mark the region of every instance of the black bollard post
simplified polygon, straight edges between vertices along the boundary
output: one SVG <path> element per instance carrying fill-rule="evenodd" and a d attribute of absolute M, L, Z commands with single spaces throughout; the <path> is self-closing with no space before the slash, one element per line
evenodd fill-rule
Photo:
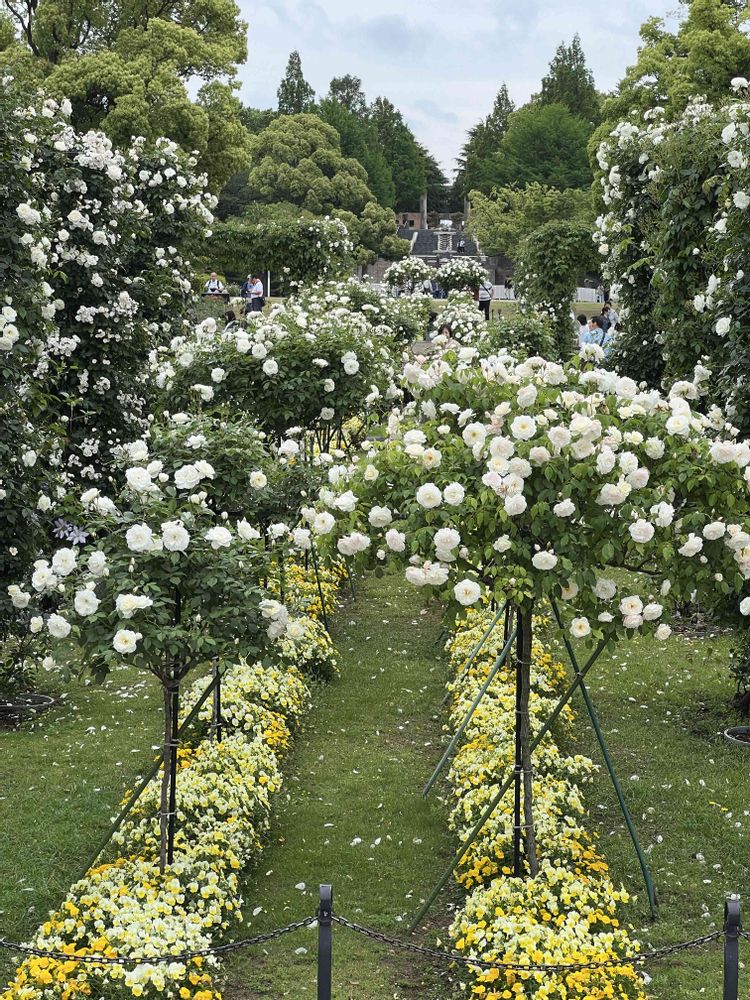
<path fill-rule="evenodd" d="M 333 894 L 331 885 L 321 885 L 318 913 L 318 983 L 317 996 L 318 1000 L 331 1000 L 332 994 L 332 900 Z"/>
<path fill-rule="evenodd" d="M 723 1000 L 739 1000 L 739 935 L 741 928 L 741 911 L 739 898 L 728 898 L 725 903 L 724 928 L 724 973 Z"/>

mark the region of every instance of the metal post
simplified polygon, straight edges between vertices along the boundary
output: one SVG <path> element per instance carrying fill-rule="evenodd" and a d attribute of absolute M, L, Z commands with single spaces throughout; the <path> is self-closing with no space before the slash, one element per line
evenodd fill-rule
<path fill-rule="evenodd" d="M 221 674 L 219 667 L 218 658 L 214 658 L 213 677 L 215 683 L 213 695 L 211 732 L 212 738 L 215 742 L 221 742 L 222 738 L 221 692 Z"/>
<path fill-rule="evenodd" d="M 514 792 L 513 859 L 513 871 L 516 878 L 522 877 L 523 871 L 521 856 L 521 838 L 522 826 L 521 803 L 523 768 L 522 751 L 522 734 L 520 725 L 522 706 L 522 680 L 521 675 L 523 658 L 527 655 L 523 645 L 523 631 L 521 625 L 521 612 L 520 607 L 517 612 L 517 620 L 516 633 L 518 637 L 516 656 L 515 687 L 515 745 L 513 778 Z"/>
<path fill-rule="evenodd" d="M 179 742 L 179 681 L 174 681 L 171 696 L 171 738 L 170 771 L 169 806 L 167 851 L 167 864 L 172 865 L 174 858 L 174 845 L 176 826 L 176 801 L 178 760 L 177 753 Z"/>
<path fill-rule="evenodd" d="M 615 792 L 641 869 L 649 901 L 651 916 L 656 917 L 657 902 L 655 890 L 646 859 L 643 851 L 618 778 L 614 769 L 614 765 L 590 695 L 586 686 L 581 678 L 580 689 Z M 565 631 L 559 609 L 555 600 L 550 599 L 551 606 L 572 665 L 577 677 L 580 672 L 575 653 Z"/>
<path fill-rule="evenodd" d="M 739 935 L 741 928 L 741 911 L 739 898 L 730 897 L 725 900 L 724 921 L 724 961 L 723 1000 L 739 1000 Z"/>
<path fill-rule="evenodd" d="M 316 550 L 311 537 L 311 544 L 310 551 L 312 558 L 314 570 L 321 607 L 324 627 L 327 632 L 330 632 L 329 624 L 324 596 L 321 580 Z"/>
<path fill-rule="evenodd" d="M 320 888 L 318 915 L 318 967 L 317 1000 L 331 1000 L 332 994 L 332 917 L 333 897 L 332 886 L 324 883 Z"/>
<path fill-rule="evenodd" d="M 456 686 L 460 685 L 468 674 L 470 668 L 499 621 L 508 608 L 507 600 L 502 607 L 497 611 L 488 627 L 477 644 L 472 651 L 468 659 L 464 665 L 459 676 L 456 681 Z M 449 690 L 443 700 L 443 705 L 446 705 L 450 699 L 451 692 Z M 508 630 L 506 626 L 504 641 L 507 641 Z"/>
<path fill-rule="evenodd" d="M 462 736 L 474 713 L 501 667 L 505 664 L 511 646 L 516 634 L 514 630 L 510 639 L 506 641 L 505 646 L 497 658 L 485 681 L 448 745 L 444 753 L 423 790 L 423 797 L 427 797 L 439 775 L 444 767 Z"/>

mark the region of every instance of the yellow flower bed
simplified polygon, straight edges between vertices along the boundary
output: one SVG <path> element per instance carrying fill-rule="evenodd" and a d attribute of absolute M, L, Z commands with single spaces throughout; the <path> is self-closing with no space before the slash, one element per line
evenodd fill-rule
<path fill-rule="evenodd" d="M 269 827 L 272 798 L 282 786 L 280 762 L 310 705 L 310 691 L 301 671 L 314 662 L 317 674 L 335 673 L 335 650 L 318 622 L 306 616 L 318 591 L 313 573 L 293 565 L 287 568 L 287 602 L 301 618 L 297 636 L 276 645 L 273 666 L 241 660 L 222 681 L 222 713 L 226 726 L 222 742 L 204 742 L 178 750 L 177 825 L 174 862 L 163 876 L 158 869 L 160 772 L 149 785 L 113 841 L 123 856 L 93 869 L 70 890 L 62 906 L 38 929 L 32 941 L 34 947 L 71 956 L 66 961 L 33 957 L 23 961 L 0 1000 L 71 1000 L 129 995 L 155 1000 L 221 1000 L 213 982 L 219 963 L 213 957 L 153 964 L 148 957 L 207 949 L 242 920 L 240 871 L 258 856 Z M 83 964 L 75 959 L 94 954 L 107 957 L 144 956 L 144 960 L 133 966 Z M 340 572 L 324 572 L 325 597 L 333 609 Z M 182 715 L 194 705 L 210 679 L 196 680 L 183 702 Z M 202 721 L 211 718 L 211 698 L 199 713 Z"/>
<path fill-rule="evenodd" d="M 465 989 L 469 996 L 483 1000 L 645 1000 L 641 978 L 627 959 L 639 950 L 617 919 L 617 906 L 629 899 L 624 889 L 616 889 L 609 878 L 607 865 L 584 826 L 586 811 L 581 790 L 596 767 L 582 755 L 566 756 L 549 733 L 534 755 L 534 813 L 540 869 L 535 879 L 513 877 L 513 797 L 510 791 L 483 828 L 457 869 L 457 879 L 469 893 L 450 930 L 457 951 L 483 960 L 525 964 L 566 964 L 617 959 L 614 967 L 553 974 L 469 967 Z M 499 670 L 466 729 L 449 772 L 450 826 L 463 842 L 513 767 L 515 732 L 515 680 L 511 667 Z M 502 627 L 492 633 L 467 673 L 463 668 L 493 618 L 487 609 L 471 610 L 446 644 L 456 678 L 449 686 L 452 695 L 449 728 L 456 730 L 489 674 L 503 645 Z M 564 668 L 536 638 L 532 649 L 530 723 L 531 735 L 537 734 L 568 683 Z M 568 706 L 560 716 L 561 727 L 570 726 L 575 716 Z M 537 631 L 544 621 L 534 620 Z"/>

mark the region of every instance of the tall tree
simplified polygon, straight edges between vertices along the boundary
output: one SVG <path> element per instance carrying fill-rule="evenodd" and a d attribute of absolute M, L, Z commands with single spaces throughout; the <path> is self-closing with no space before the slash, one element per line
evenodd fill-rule
<path fill-rule="evenodd" d="M 496 96 L 492 109 L 487 117 L 479 122 L 469 131 L 467 140 L 458 159 L 459 169 L 454 186 L 457 194 L 461 199 L 474 189 L 489 191 L 487 169 L 492 156 L 497 152 L 501 141 L 508 127 L 509 120 L 515 106 L 508 93 L 507 85 L 503 82 Z"/>
<path fill-rule="evenodd" d="M 564 104 L 572 114 L 578 116 L 593 126 L 597 125 L 600 119 L 600 98 L 596 88 L 593 75 L 586 63 L 585 55 L 581 46 L 580 36 L 576 33 L 570 45 L 560 44 L 550 64 L 549 71 L 542 81 L 542 87 L 539 101 L 543 104 Z"/>
<path fill-rule="evenodd" d="M 434 156 L 420 143 L 419 147 L 423 155 L 426 178 L 426 190 L 429 209 L 442 212 L 450 211 L 450 199 L 451 193 L 448 180 Z"/>
<path fill-rule="evenodd" d="M 368 185 L 380 205 L 390 208 L 395 206 L 396 192 L 391 169 L 380 145 L 376 128 L 370 120 L 359 116 L 344 104 L 329 97 L 320 102 L 319 113 L 321 118 L 339 133 L 342 153 L 357 160 L 367 171 Z"/>
<path fill-rule="evenodd" d="M 506 133 L 497 152 L 488 164 L 488 176 L 493 186 L 523 185 L 535 182 L 560 189 L 586 187 L 591 183 L 592 177 L 587 155 L 586 144 L 591 130 L 587 122 L 571 113 L 564 104 L 543 105 L 533 102 L 513 113 Z"/>
<path fill-rule="evenodd" d="M 362 86 L 362 79 L 351 74 L 347 74 L 341 77 L 334 77 L 331 81 L 329 86 L 328 99 L 336 102 L 344 107 L 350 112 L 360 117 L 366 116 L 367 108 L 366 98 Z"/>
<path fill-rule="evenodd" d="M 40 83 L 51 95 L 70 98 L 73 107 L 72 122 L 78 128 L 101 128 L 118 144 L 129 144 L 134 135 L 171 138 L 188 151 L 197 150 L 202 162 L 218 185 L 247 160 L 245 131 L 237 128 L 239 108 L 232 91 L 237 65 L 247 59 L 246 25 L 234 0 L 167 0 L 155 6 L 150 0 L 132 0 L 116 5 L 104 0 L 2 0 L 17 32 L 17 41 L 0 53 L 0 63 Z M 195 102 L 187 95 L 187 81 L 203 81 L 203 89 Z M 215 122 L 217 108 L 221 108 L 222 123 Z"/>
<path fill-rule="evenodd" d="M 296 50 L 290 54 L 285 73 L 277 91 L 278 105 L 279 114 L 290 115 L 306 113 L 313 109 L 315 101 L 315 91 L 305 79 L 302 70 L 300 53 Z"/>
<path fill-rule="evenodd" d="M 402 115 L 388 99 L 379 96 L 373 103 L 370 109 L 370 117 L 377 131 L 379 143 L 390 165 L 396 190 L 396 211 L 414 211 L 418 207 L 420 197 L 426 190 L 427 180 L 426 167 L 423 154 L 413 134 L 404 121 Z"/>
<path fill-rule="evenodd" d="M 746 32 L 748 4 L 724 0 L 680 0 L 687 13 L 676 32 L 668 31 L 662 18 L 650 18 L 641 28 L 642 44 L 635 64 L 628 69 L 616 92 L 604 104 L 604 123 L 597 138 L 604 138 L 613 125 L 627 117 L 633 110 L 644 111 L 662 105 L 671 119 L 679 115 L 692 96 L 703 95 L 710 102 L 722 102 L 730 91 L 730 82 L 736 76 L 747 76 L 750 65 L 750 38 Z"/>

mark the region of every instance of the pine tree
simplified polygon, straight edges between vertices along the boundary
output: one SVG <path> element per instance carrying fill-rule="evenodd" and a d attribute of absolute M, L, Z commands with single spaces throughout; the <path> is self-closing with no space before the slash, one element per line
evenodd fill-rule
<path fill-rule="evenodd" d="M 508 93 L 507 86 L 504 82 L 497 93 L 491 113 L 469 130 L 468 139 L 458 160 L 459 170 L 455 183 L 455 192 L 461 199 L 474 189 L 483 190 L 487 185 L 487 165 L 491 158 L 497 151 L 508 126 L 510 116 L 516 108 Z"/>
<path fill-rule="evenodd" d="M 591 70 L 587 67 L 585 55 L 581 46 L 580 36 L 576 33 L 570 45 L 560 44 L 550 64 L 549 73 L 542 79 L 542 89 L 538 100 L 542 104 L 565 104 L 571 113 L 594 125 L 598 124 L 600 117 L 600 100 Z"/>
<path fill-rule="evenodd" d="M 290 55 L 284 76 L 277 91 L 279 114 L 297 114 L 309 112 L 314 108 L 315 98 L 315 91 L 304 78 L 302 71 L 301 58 L 299 52 L 295 50 Z"/>
<path fill-rule="evenodd" d="M 364 117 L 367 111 L 366 98 L 362 88 L 362 79 L 351 74 L 347 74 L 341 77 L 335 77 L 331 80 L 327 97 L 331 100 L 343 105 L 346 109 L 359 117 Z"/>

